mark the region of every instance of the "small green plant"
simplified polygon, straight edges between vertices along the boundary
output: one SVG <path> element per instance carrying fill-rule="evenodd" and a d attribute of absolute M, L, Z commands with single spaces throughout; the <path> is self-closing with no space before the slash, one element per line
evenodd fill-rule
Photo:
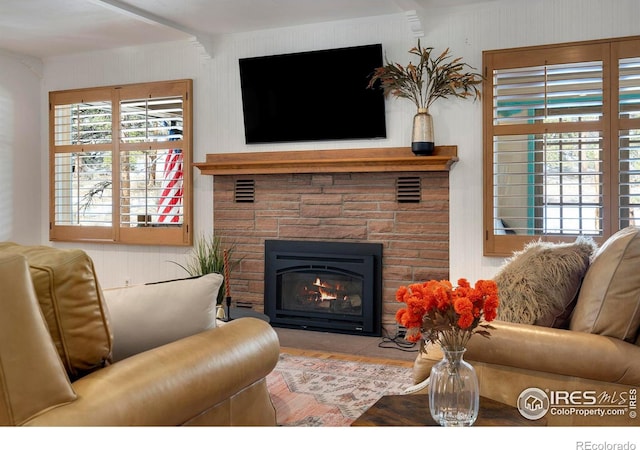
<path fill-rule="evenodd" d="M 211 273 L 218 273 L 224 276 L 224 251 L 227 250 L 227 258 L 229 265 L 229 271 L 238 266 L 241 260 L 233 258 L 232 256 L 236 246 L 234 243 L 224 248 L 220 236 L 214 235 L 210 236 L 203 234 L 196 240 L 193 248 L 184 265 L 174 261 L 170 261 L 177 265 L 187 272 L 191 276 L 199 276 Z M 224 279 L 218 293 L 217 304 L 222 304 L 225 296 L 225 284 L 228 280 Z"/>

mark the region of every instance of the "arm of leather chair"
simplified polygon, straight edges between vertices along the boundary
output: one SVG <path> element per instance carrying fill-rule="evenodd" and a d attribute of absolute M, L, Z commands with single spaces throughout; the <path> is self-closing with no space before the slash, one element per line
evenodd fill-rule
<path fill-rule="evenodd" d="M 487 339 L 479 335 L 474 335 L 469 342 L 465 356 L 466 360 L 513 367 L 524 369 L 634 386 L 640 386 L 640 347 L 620 339 L 570 330 L 550 328 L 533 325 L 494 321 L 495 330 L 491 330 L 491 337 Z M 435 352 L 430 351 L 428 355 L 419 355 L 414 368 L 414 381 L 418 383 L 428 376 L 431 365 L 439 359 Z"/>
<path fill-rule="evenodd" d="M 76 397 L 73 391 L 62 362 L 52 341 L 38 302 L 25 256 L 18 254 L 6 254 L 0 251 L 0 285 L 2 289 L 0 296 L 0 425 L 20 425 L 43 410 L 74 401 Z"/>
<path fill-rule="evenodd" d="M 570 330 L 504 322 L 496 322 L 488 340 L 476 334 L 469 343 L 467 359 L 545 372 L 628 385 L 640 385 L 640 347 L 616 338 Z"/>
<path fill-rule="evenodd" d="M 273 370 L 279 358 L 279 343 L 277 335 L 268 323 L 254 318 L 242 318 L 227 324 L 133 356 L 84 377 L 72 384 L 78 399 L 69 404 L 57 407 L 41 414 L 30 421 L 25 425 L 64 425 L 79 426 L 83 425 L 130 426 L 151 425 L 158 426 L 182 424 L 262 379 Z"/>

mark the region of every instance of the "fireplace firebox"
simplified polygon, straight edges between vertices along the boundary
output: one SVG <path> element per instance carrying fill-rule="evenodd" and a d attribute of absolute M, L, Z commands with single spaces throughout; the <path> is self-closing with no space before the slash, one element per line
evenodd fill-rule
<path fill-rule="evenodd" d="M 265 312 L 269 317 L 272 325 L 285 327 L 373 336 L 381 336 L 382 244 L 275 240 L 265 240 Z"/>

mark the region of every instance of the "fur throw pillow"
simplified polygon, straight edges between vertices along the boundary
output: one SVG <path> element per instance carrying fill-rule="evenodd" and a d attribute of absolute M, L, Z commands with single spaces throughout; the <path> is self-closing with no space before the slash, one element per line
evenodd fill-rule
<path fill-rule="evenodd" d="M 566 328 L 578 294 L 582 280 L 597 246 L 591 238 L 579 237 L 574 243 L 554 243 L 538 241 L 527 244 L 522 251 L 516 252 L 505 263 L 494 278 L 498 286 L 500 301 L 497 319 L 510 322 L 530 324 L 558 328 Z"/>

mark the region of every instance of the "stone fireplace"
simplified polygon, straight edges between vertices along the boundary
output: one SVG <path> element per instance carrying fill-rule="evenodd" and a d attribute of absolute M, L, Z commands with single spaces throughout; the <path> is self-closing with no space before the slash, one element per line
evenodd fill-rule
<path fill-rule="evenodd" d="M 242 260 L 230 276 L 231 301 L 268 313 L 264 297 L 272 286 L 265 279 L 265 241 L 322 241 L 328 243 L 376 244 L 381 247 L 380 303 L 372 335 L 396 335 L 395 313 L 401 305 L 394 299 L 398 286 L 429 279 L 443 279 L 449 277 L 449 168 L 457 160 L 455 147 L 438 147 L 434 156 L 414 157 L 408 149 L 369 149 L 279 152 L 241 154 L 207 155 L 207 162 L 195 164 L 203 174 L 214 176 L 213 200 L 214 230 L 227 245 L 235 244 L 234 255 Z"/>

